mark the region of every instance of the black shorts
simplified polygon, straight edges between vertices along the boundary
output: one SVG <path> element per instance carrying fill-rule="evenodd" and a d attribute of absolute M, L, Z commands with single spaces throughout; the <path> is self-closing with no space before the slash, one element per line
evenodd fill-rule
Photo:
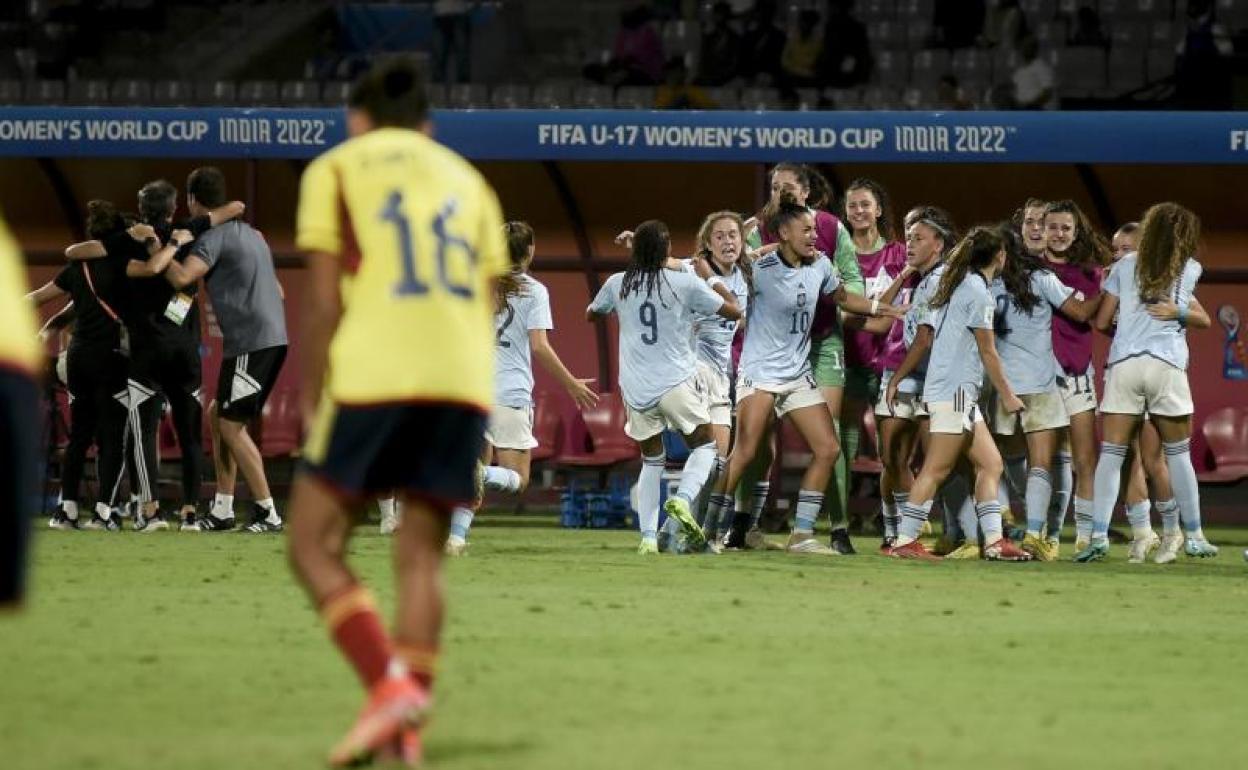
<path fill-rule="evenodd" d="M 39 510 L 39 466 L 42 458 L 39 448 L 40 408 L 38 387 L 28 375 L 0 368 L 0 604 L 20 601 L 24 595 L 28 537 L 30 520 Z"/>
<path fill-rule="evenodd" d="M 482 452 L 487 419 L 484 413 L 468 407 L 444 405 L 382 405 L 378 406 L 340 406 L 324 417 L 330 424 L 313 429 L 329 431 L 318 457 L 305 452 L 304 468 L 351 502 L 395 492 L 410 494 L 448 512 L 453 506 L 471 502 L 476 496 L 476 466 Z"/>
<path fill-rule="evenodd" d="M 283 345 L 264 349 L 224 359 L 219 374 L 216 400 L 220 417 L 236 422 L 248 422 L 260 416 L 262 409 L 274 387 L 286 356 L 287 347 Z"/>

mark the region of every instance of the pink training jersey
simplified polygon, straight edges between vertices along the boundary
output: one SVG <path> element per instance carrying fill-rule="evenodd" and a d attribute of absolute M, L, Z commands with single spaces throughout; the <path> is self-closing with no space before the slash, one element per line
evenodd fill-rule
<path fill-rule="evenodd" d="M 816 210 L 815 218 L 816 240 L 816 248 L 835 263 L 840 225 L 840 220 L 834 215 L 822 210 Z M 811 325 L 810 334 L 812 340 L 821 340 L 836 332 L 839 327 L 836 304 L 831 295 L 824 295 L 819 298 Z M 774 243 L 777 239 L 760 225 L 760 232 L 764 244 Z"/>
<path fill-rule="evenodd" d="M 1061 314 L 1054 313 L 1052 320 L 1052 339 L 1055 356 L 1061 368 L 1067 375 L 1083 375 L 1091 364 L 1093 338 L 1092 327 L 1088 324 L 1074 321 Z M 1085 298 L 1097 295 L 1100 291 L 1103 278 L 1103 269 L 1098 266 L 1087 268 L 1054 262 L 1046 258 L 1046 263 L 1056 274 L 1063 284 L 1082 293 Z"/>
<path fill-rule="evenodd" d="M 889 242 L 878 251 L 870 253 L 858 253 L 857 258 L 865 284 L 864 295 L 870 299 L 882 296 L 906 265 L 906 246 L 899 242 Z M 886 343 L 885 336 L 862 331 L 848 333 L 845 343 L 846 366 L 851 367 L 870 367 L 881 374 L 883 370 L 879 360 Z"/>

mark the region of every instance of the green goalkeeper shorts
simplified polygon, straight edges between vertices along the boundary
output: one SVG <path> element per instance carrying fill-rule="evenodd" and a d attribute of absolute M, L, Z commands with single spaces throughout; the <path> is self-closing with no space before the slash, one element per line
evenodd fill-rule
<path fill-rule="evenodd" d="M 819 340 L 812 341 L 810 357 L 810 361 L 816 383 L 820 387 L 845 387 L 846 381 L 843 340 L 838 332 Z"/>

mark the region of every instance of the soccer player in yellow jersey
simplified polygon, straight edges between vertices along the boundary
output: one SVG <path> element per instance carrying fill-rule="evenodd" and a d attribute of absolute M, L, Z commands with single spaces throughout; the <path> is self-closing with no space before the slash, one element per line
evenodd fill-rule
<path fill-rule="evenodd" d="M 412 764 L 420 761 L 420 725 L 428 711 L 442 618 L 440 563 L 452 508 L 475 498 L 475 470 L 494 393 L 494 281 L 509 268 L 496 194 L 469 163 L 428 137 L 427 99 L 418 64 L 399 58 L 375 67 L 355 85 L 348 99 L 348 141 L 317 158 L 303 174 L 298 212 L 297 247 L 307 255 L 301 398 L 308 427 L 304 469 L 292 491 L 289 544 L 292 568 L 318 608 L 334 639 L 371 694 L 356 725 L 329 755 L 334 767 L 367 762 L 380 754 Z M 398 606 L 393 635 L 387 633 L 371 599 L 344 561 L 354 513 L 368 500 L 395 489 L 404 505 L 404 521 L 395 538 Z"/>
<path fill-rule="evenodd" d="M 4 224 L 0 221 L 0 609 L 20 603 L 24 594 L 24 573 L 29 521 L 38 509 L 38 436 L 39 394 L 36 382 L 43 356 L 38 340 L 33 307 L 24 297 L 28 290 L 20 252 Z"/>

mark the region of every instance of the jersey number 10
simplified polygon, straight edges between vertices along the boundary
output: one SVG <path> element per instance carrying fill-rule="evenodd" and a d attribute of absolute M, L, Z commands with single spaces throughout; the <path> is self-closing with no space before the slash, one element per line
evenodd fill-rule
<path fill-rule="evenodd" d="M 395 190 L 390 193 L 380 215 L 381 220 L 394 224 L 398 240 L 402 275 L 394 289 L 395 296 L 423 295 L 429 292 L 430 286 L 419 277 L 411 221 L 403 210 L 403 196 L 401 191 Z M 437 242 L 436 257 L 439 284 L 450 294 L 467 299 L 473 298 L 472 286 L 453 283 L 448 271 L 448 252 L 453 248 L 460 248 L 468 258 L 470 264 L 476 265 L 476 252 L 466 240 L 447 231 L 447 223 L 456 214 L 457 202 L 453 198 L 444 203 L 431 222 L 431 229 Z"/>

